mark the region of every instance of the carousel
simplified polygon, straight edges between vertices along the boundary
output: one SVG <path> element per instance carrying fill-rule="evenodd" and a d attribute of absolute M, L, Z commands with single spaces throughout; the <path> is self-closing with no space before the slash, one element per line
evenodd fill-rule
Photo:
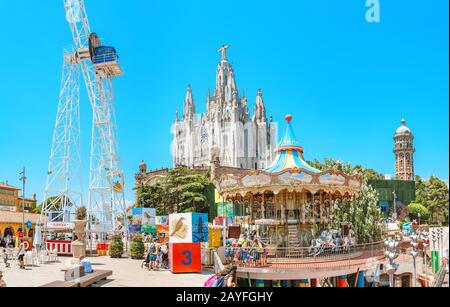
<path fill-rule="evenodd" d="M 343 171 L 331 170 L 321 171 L 309 165 L 304 158 L 304 150 L 296 138 L 291 123 L 293 119 L 291 115 L 286 115 L 287 127 L 279 145 L 273 163 L 265 170 L 242 169 L 220 166 L 220 162 L 216 159 L 213 164 L 212 175 L 216 187 L 219 193 L 228 201 L 240 204 L 245 208 L 250 219 L 251 231 L 256 231 L 259 237 L 269 245 L 280 247 L 306 247 L 324 231 L 332 231 L 327 228 L 333 217 L 332 205 L 335 200 L 351 198 L 360 191 L 363 181 L 360 175 L 346 175 Z M 348 234 L 349 230 L 347 226 L 339 230 Z"/>

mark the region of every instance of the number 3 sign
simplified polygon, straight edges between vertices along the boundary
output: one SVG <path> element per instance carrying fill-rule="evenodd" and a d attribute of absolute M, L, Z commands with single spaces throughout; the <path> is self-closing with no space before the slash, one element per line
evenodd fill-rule
<path fill-rule="evenodd" d="M 198 273 L 202 272 L 201 255 L 201 243 L 174 243 L 170 245 L 170 250 L 169 254 L 170 260 L 170 268 L 172 273 Z"/>

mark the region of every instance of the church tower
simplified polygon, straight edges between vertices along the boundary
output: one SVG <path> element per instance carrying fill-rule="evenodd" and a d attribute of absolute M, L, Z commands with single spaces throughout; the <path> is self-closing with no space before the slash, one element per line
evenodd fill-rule
<path fill-rule="evenodd" d="M 240 94 L 232 64 L 228 60 L 227 51 L 231 46 L 223 45 L 218 51 L 221 55 L 221 59 L 217 66 L 215 85 L 213 93 L 208 90 L 206 97 L 206 112 L 196 115 L 196 105 L 191 86 L 188 86 L 184 103 L 183 116 L 180 120 L 177 112 L 173 128 L 174 140 L 172 144 L 172 150 L 174 158 L 174 165 L 182 165 L 190 167 L 206 167 L 210 165 L 211 161 L 217 158 L 222 166 L 241 168 L 253 168 L 264 169 L 271 162 L 275 147 L 276 132 L 272 121 L 268 121 L 266 115 L 266 109 L 261 90 L 258 91 L 254 109 L 254 116 L 251 117 L 247 98 L 244 93 Z"/>
<path fill-rule="evenodd" d="M 411 181 L 415 180 L 414 167 L 414 157 L 415 149 L 413 145 L 414 137 L 411 132 L 411 131 L 406 125 L 405 119 L 402 119 L 400 127 L 396 131 L 394 138 L 395 145 L 394 152 L 396 159 L 396 179 L 401 180 Z"/>

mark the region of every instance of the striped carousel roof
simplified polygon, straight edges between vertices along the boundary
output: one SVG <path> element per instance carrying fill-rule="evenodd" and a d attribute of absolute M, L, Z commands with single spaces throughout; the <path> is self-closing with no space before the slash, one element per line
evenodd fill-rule
<path fill-rule="evenodd" d="M 280 143 L 277 151 L 276 156 L 271 166 L 264 171 L 271 173 L 276 173 L 281 172 L 287 169 L 305 169 L 313 173 L 320 173 L 321 171 L 311 166 L 304 160 L 303 155 L 303 149 L 300 145 L 295 136 L 291 123 L 292 119 L 293 119 L 291 115 L 286 116 L 287 125 L 286 130 Z"/>

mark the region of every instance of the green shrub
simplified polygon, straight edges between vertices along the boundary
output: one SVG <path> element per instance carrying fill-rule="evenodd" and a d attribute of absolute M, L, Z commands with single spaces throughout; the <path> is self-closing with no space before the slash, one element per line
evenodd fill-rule
<path fill-rule="evenodd" d="M 428 209 L 424 206 L 418 203 L 411 203 L 408 207 L 409 212 L 409 216 L 411 220 L 415 220 L 419 221 L 419 217 L 418 216 L 420 212 L 420 219 L 421 223 L 425 221 L 428 221 L 430 217 L 430 213 Z"/>
<path fill-rule="evenodd" d="M 111 258 L 121 258 L 123 254 L 124 249 L 121 235 L 114 235 L 112 239 L 112 241 L 109 247 L 109 254 Z"/>
<path fill-rule="evenodd" d="M 142 259 L 144 258 L 145 250 L 145 246 L 142 238 L 141 235 L 138 235 L 134 237 L 133 238 L 130 245 L 130 255 L 132 259 Z"/>

